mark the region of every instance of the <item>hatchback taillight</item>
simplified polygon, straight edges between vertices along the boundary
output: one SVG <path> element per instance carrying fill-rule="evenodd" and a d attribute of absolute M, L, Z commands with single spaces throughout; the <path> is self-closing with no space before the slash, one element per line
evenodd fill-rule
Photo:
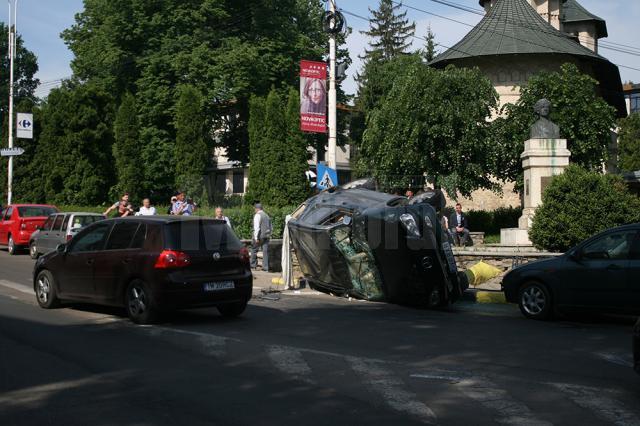
<path fill-rule="evenodd" d="M 248 264 L 250 264 L 250 258 L 249 251 L 246 247 L 242 247 L 239 251 L 239 255 L 242 262 Z"/>
<path fill-rule="evenodd" d="M 186 253 L 178 251 L 170 250 L 164 250 L 159 255 L 153 268 L 159 269 L 163 269 L 178 268 L 188 266 L 190 263 L 190 258 Z"/>
<path fill-rule="evenodd" d="M 74 234 L 67 234 L 66 237 L 66 241 L 70 241 L 72 239 L 73 235 Z"/>

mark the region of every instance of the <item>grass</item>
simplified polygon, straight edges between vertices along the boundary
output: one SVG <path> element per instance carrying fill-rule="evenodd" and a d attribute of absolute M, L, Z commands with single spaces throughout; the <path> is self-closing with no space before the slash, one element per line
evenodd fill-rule
<path fill-rule="evenodd" d="M 487 235 L 487 233 L 484 238 L 484 244 L 499 244 L 500 242 L 500 235 L 498 234 L 491 234 Z"/>

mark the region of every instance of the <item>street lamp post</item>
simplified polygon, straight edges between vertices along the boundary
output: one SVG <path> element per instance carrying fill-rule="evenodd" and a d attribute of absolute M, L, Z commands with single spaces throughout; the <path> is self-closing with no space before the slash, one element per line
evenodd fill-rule
<path fill-rule="evenodd" d="M 14 65 L 16 45 L 17 10 L 18 0 L 8 0 L 9 6 L 9 40 L 8 44 L 9 54 L 9 106 L 8 129 L 8 147 L 13 149 L 13 122 L 14 118 L 13 109 L 14 85 Z M 13 162 L 13 156 L 8 156 L 8 180 L 7 203 L 11 204 L 12 200 Z"/>
<path fill-rule="evenodd" d="M 329 47 L 330 47 L 329 57 L 330 61 L 329 72 L 328 110 L 328 130 L 329 130 L 327 163 L 330 168 L 336 169 L 337 163 L 336 155 L 337 135 L 337 105 L 336 82 L 336 35 L 335 31 L 330 31 Z M 329 0 L 330 4 L 330 10 L 333 14 L 332 29 L 336 26 L 335 14 L 337 10 L 335 0 Z"/>

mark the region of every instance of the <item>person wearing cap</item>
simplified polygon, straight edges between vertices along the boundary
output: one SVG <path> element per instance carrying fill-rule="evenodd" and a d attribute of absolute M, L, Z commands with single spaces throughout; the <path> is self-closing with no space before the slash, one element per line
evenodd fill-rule
<path fill-rule="evenodd" d="M 254 207 L 255 213 L 253 220 L 253 226 L 252 243 L 251 258 L 250 262 L 253 269 L 257 269 L 257 254 L 260 249 L 263 254 L 262 271 L 268 271 L 268 247 L 272 232 L 272 228 L 271 221 L 268 215 L 264 212 L 261 204 L 257 203 Z"/>
<path fill-rule="evenodd" d="M 174 205 L 177 201 L 177 196 L 175 195 L 171 197 L 169 206 L 167 210 L 167 214 L 172 216 L 173 212 L 173 207 Z"/>

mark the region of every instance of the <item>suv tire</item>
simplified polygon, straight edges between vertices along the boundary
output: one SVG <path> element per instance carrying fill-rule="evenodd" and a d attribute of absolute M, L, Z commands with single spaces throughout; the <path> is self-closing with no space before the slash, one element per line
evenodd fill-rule
<path fill-rule="evenodd" d="M 128 286 L 125 293 L 125 308 L 128 316 L 134 323 L 141 324 L 149 324 L 154 323 L 157 319 L 157 310 L 154 305 L 152 292 L 147 284 L 140 280 L 134 280 Z"/>
<path fill-rule="evenodd" d="M 535 281 L 530 281 L 522 285 L 518 294 L 518 303 L 521 311 L 525 317 L 537 320 L 548 320 L 552 318 L 553 314 L 553 303 L 551 294 L 545 285 Z"/>
<path fill-rule="evenodd" d="M 60 305 L 60 301 L 57 296 L 55 279 L 49 270 L 42 270 L 36 275 L 35 290 L 36 296 L 39 306 L 45 309 L 52 309 L 57 307 Z"/>

